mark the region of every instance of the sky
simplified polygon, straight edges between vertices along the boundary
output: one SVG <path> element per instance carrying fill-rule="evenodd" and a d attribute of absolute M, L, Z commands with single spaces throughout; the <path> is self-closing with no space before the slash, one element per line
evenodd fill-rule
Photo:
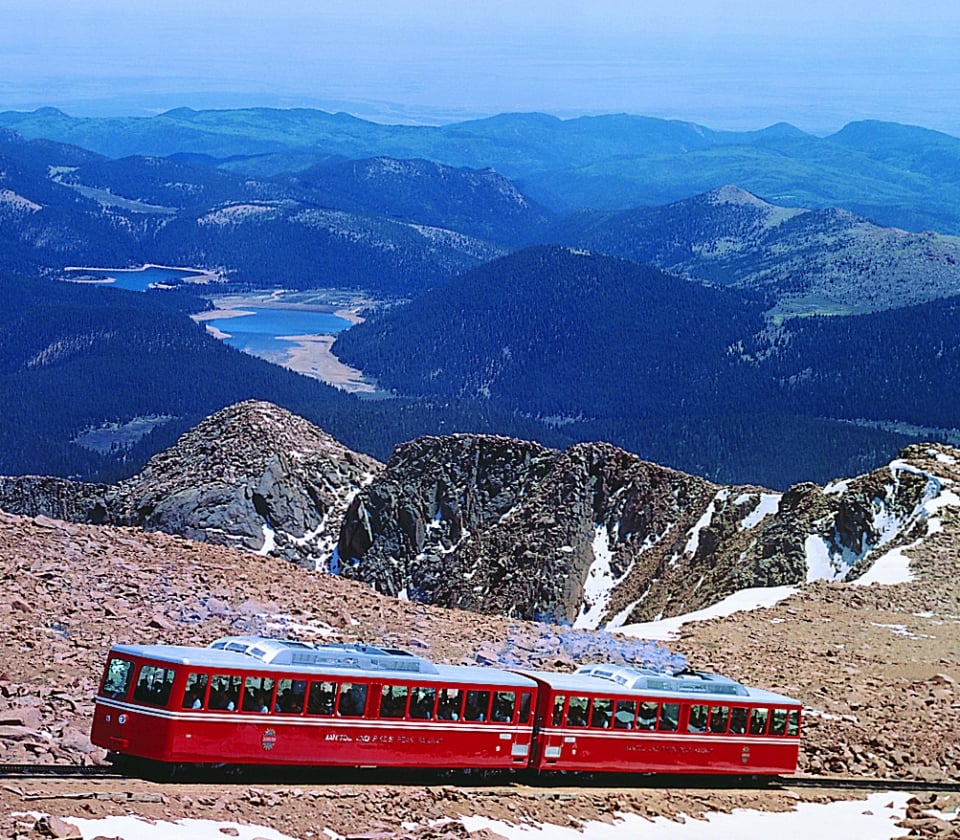
<path fill-rule="evenodd" d="M 689 120 L 716 128 L 749 129 L 783 121 L 823 134 L 859 118 L 912 123 L 960 135 L 960 5 L 952 0 L 810 0 L 782 4 L 769 0 L 656 0 L 245 0 L 0 0 L 0 109 L 27 110 L 51 104 L 75 115 L 149 114 L 175 107 L 321 107 L 387 122 L 440 123 L 512 111 L 542 111 L 564 117 L 602 113 L 629 113 Z"/>

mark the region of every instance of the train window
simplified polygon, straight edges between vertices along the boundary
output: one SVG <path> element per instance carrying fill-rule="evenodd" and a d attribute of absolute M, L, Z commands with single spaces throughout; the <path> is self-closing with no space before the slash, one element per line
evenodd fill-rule
<path fill-rule="evenodd" d="M 786 721 L 786 709 L 774 709 L 771 716 L 770 728 L 769 731 L 771 735 L 782 735 L 785 733 Z"/>
<path fill-rule="evenodd" d="M 706 732 L 708 716 L 708 707 L 705 705 L 692 705 L 689 712 L 688 727 L 688 731 L 693 732 Z"/>
<path fill-rule="evenodd" d="M 270 710 L 275 679 L 266 677 L 254 676 L 249 676 L 245 679 L 242 706 L 242 710 L 259 713 L 265 713 Z"/>
<path fill-rule="evenodd" d="M 724 706 L 713 706 L 711 709 L 709 729 L 711 733 L 721 734 L 726 733 L 728 721 L 730 716 L 730 707 Z"/>
<path fill-rule="evenodd" d="M 590 726 L 596 728 L 610 728 L 611 724 L 613 701 L 607 698 L 595 698 L 591 707 Z"/>
<path fill-rule="evenodd" d="M 753 709 L 751 715 L 749 729 L 750 734 L 755 734 L 760 735 L 765 734 L 768 715 L 768 709 Z"/>
<path fill-rule="evenodd" d="M 516 693 L 512 691 L 500 691 L 495 692 L 492 706 L 491 719 L 498 722 L 513 722 L 516 705 Z"/>
<path fill-rule="evenodd" d="M 237 675 L 214 675 L 211 680 L 211 686 L 208 709 L 232 711 L 236 709 L 239 701 L 241 682 L 241 677 Z"/>
<path fill-rule="evenodd" d="M 730 721 L 730 732 L 736 734 L 742 734 L 746 732 L 748 709 L 741 707 L 736 707 L 732 709 Z"/>
<path fill-rule="evenodd" d="M 587 727 L 589 698 L 575 696 L 570 698 L 567 716 L 567 725 L 574 727 Z"/>
<path fill-rule="evenodd" d="M 125 697 L 129 688 L 133 672 L 133 662 L 117 657 L 113 657 L 108 660 L 101 695 L 117 699 Z"/>
<path fill-rule="evenodd" d="M 361 683 L 342 683 L 337 710 L 339 715 L 345 717 L 360 717 L 364 715 L 366 704 L 368 685 Z"/>
<path fill-rule="evenodd" d="M 384 685 L 381 690 L 380 713 L 380 718 L 401 718 L 405 716 L 408 696 L 409 691 L 407 686 L 395 685 Z"/>
<path fill-rule="evenodd" d="M 203 709 L 206 696 L 208 678 L 207 674 L 193 673 L 189 673 L 182 703 L 182 708 L 187 709 Z"/>
<path fill-rule="evenodd" d="M 663 731 L 676 731 L 678 727 L 680 708 L 679 704 L 673 703 L 664 703 L 662 707 L 661 714 L 659 719 L 658 730 Z"/>
<path fill-rule="evenodd" d="M 635 701 L 618 700 L 616 704 L 616 709 L 613 721 L 614 728 L 621 729 L 632 729 L 636 715 L 637 705 Z M 655 709 L 654 712 L 654 721 L 656 714 Z"/>
<path fill-rule="evenodd" d="M 134 700 L 145 704 L 157 706 L 165 706 L 169 699 L 174 677 L 174 671 L 160 666 L 145 665 L 141 667 L 137 685 L 134 692 Z"/>
<path fill-rule="evenodd" d="M 412 689 L 408 715 L 410 718 L 427 720 L 432 719 L 435 705 L 437 692 L 435 688 L 419 687 Z"/>
<path fill-rule="evenodd" d="M 459 720 L 461 715 L 463 698 L 463 694 L 462 690 L 454 688 L 442 688 L 439 693 L 437 712 L 438 719 L 445 720 Z"/>
<path fill-rule="evenodd" d="M 488 719 L 491 696 L 491 691 L 469 690 L 466 695 L 466 701 L 464 715 L 464 719 L 470 721 L 484 721 Z"/>
<path fill-rule="evenodd" d="M 794 709 L 789 711 L 787 722 L 787 736 L 795 736 L 799 734 L 799 710 Z"/>
<path fill-rule="evenodd" d="M 274 711 L 279 713 L 294 714 L 301 714 L 304 706 L 306 683 L 302 680 L 295 680 L 286 678 L 278 680 Z"/>
<path fill-rule="evenodd" d="M 644 730 L 653 730 L 656 726 L 659 706 L 657 702 L 645 701 L 640 706 L 637 727 Z"/>
<path fill-rule="evenodd" d="M 312 715 L 330 716 L 334 714 L 337 683 L 329 681 L 315 681 L 311 683 L 307 705 L 307 714 Z"/>
<path fill-rule="evenodd" d="M 563 721 L 563 713 L 566 696 L 562 695 L 556 695 L 554 698 L 554 703 L 552 717 L 552 725 L 557 726 L 561 726 Z"/>
<path fill-rule="evenodd" d="M 532 697 L 532 692 L 522 692 L 520 701 L 518 723 L 525 724 L 529 722 L 531 709 Z"/>

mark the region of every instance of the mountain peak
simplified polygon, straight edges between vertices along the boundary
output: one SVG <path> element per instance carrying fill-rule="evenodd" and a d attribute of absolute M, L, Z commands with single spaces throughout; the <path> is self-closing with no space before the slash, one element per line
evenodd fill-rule
<path fill-rule="evenodd" d="M 763 209 L 772 209 L 772 205 L 753 194 L 736 185 L 728 184 L 704 194 L 707 202 L 714 205 L 719 205 L 723 204 L 730 205 L 751 206 Z"/>

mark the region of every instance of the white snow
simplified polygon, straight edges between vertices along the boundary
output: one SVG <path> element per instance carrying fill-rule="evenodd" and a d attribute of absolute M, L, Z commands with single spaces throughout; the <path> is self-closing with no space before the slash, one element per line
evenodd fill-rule
<path fill-rule="evenodd" d="M 903 552 L 905 547 L 897 547 L 878 558 L 864 575 L 852 581 L 853 585 L 868 585 L 874 583 L 888 585 L 909 582 L 915 578 L 909 568 L 910 560 Z M 918 543 L 914 543 L 907 548 L 915 547 Z"/>
<path fill-rule="evenodd" d="M 614 588 L 625 579 L 633 567 L 633 562 L 621 576 L 615 577 L 611 567 L 612 553 L 609 543 L 609 536 L 605 526 L 601 524 L 595 527 L 595 533 L 592 545 L 594 560 L 588 571 L 584 585 L 583 600 L 579 615 L 572 626 L 576 629 L 598 629 L 608 608 Z"/>
<path fill-rule="evenodd" d="M 682 615 L 650 622 L 628 625 L 618 628 L 618 632 L 634 637 L 666 641 L 679 639 L 679 628 L 687 623 L 725 617 L 743 611 L 769 607 L 774 605 L 796 593 L 799 588 L 792 586 L 760 587 L 741 590 L 704 609 Z"/>
<path fill-rule="evenodd" d="M 295 840 L 289 835 L 283 834 L 269 827 L 253 825 L 246 825 L 233 822 L 196 819 L 184 819 L 172 822 L 154 820 L 131 815 L 90 819 L 67 817 L 66 821 L 77 826 L 85 840 L 97 837 L 121 837 L 125 840 L 165 840 L 171 837 L 183 840 L 222 840 L 228 834 L 222 830 L 227 828 L 230 835 L 242 840 Z"/>
<path fill-rule="evenodd" d="M 547 824 L 540 826 L 516 825 L 477 816 L 461 818 L 469 832 L 487 828 L 510 840 L 656 840 L 767 840 L 771 837 L 796 838 L 855 838 L 859 840 L 889 840 L 904 833 L 896 824 L 904 819 L 909 792 L 874 793 L 866 799 L 828 803 L 798 803 L 796 811 L 774 813 L 739 809 L 729 813 L 712 813 L 702 820 L 687 817 L 682 822 L 660 817 L 651 820 L 634 814 L 617 814 L 613 825 L 602 822 L 589 822 L 579 828 Z"/>
<path fill-rule="evenodd" d="M 268 556 L 276 548 L 275 532 L 271 526 L 266 522 L 262 525 L 263 541 L 263 545 L 254 553 L 263 556 Z"/>
<path fill-rule="evenodd" d="M 716 503 L 727 499 L 729 495 L 729 491 L 725 489 L 718 492 L 715 497 L 711 501 L 704 513 L 691 530 L 689 539 L 684 550 L 684 554 L 695 555 L 699 545 L 700 532 L 711 524 L 713 515 L 716 511 Z"/>
<path fill-rule="evenodd" d="M 804 544 L 807 569 L 807 582 L 823 579 L 830 580 L 838 580 L 847 570 L 839 571 L 831 561 L 829 544 L 819 535 L 811 534 L 806 539 Z"/>
<path fill-rule="evenodd" d="M 772 494 L 764 493 L 761 494 L 757 505 L 749 515 L 744 518 L 739 527 L 740 531 L 750 530 L 761 522 L 766 516 L 778 513 L 781 494 Z"/>

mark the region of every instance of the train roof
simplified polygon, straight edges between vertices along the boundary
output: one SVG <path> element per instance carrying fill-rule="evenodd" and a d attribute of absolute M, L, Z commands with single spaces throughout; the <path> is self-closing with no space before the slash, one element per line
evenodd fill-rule
<path fill-rule="evenodd" d="M 361 644 L 310 643 L 284 639 L 272 639 L 256 636 L 234 636 L 219 639 L 205 647 L 162 645 L 113 645 L 113 653 L 181 665 L 240 671 L 340 675 L 358 678 L 379 674 L 392 679 L 416 680 L 420 682 L 457 682 L 534 688 L 534 680 L 516 673 L 488 667 L 439 665 L 402 649 Z"/>
<path fill-rule="evenodd" d="M 686 669 L 673 673 L 626 665 L 591 664 L 579 667 L 574 673 L 517 670 L 545 683 L 556 690 L 570 693 L 580 691 L 609 694 L 635 693 L 666 698 L 702 698 L 711 701 L 730 703 L 742 702 L 779 703 L 799 706 L 801 701 L 763 689 L 746 686 L 727 677 Z"/>

